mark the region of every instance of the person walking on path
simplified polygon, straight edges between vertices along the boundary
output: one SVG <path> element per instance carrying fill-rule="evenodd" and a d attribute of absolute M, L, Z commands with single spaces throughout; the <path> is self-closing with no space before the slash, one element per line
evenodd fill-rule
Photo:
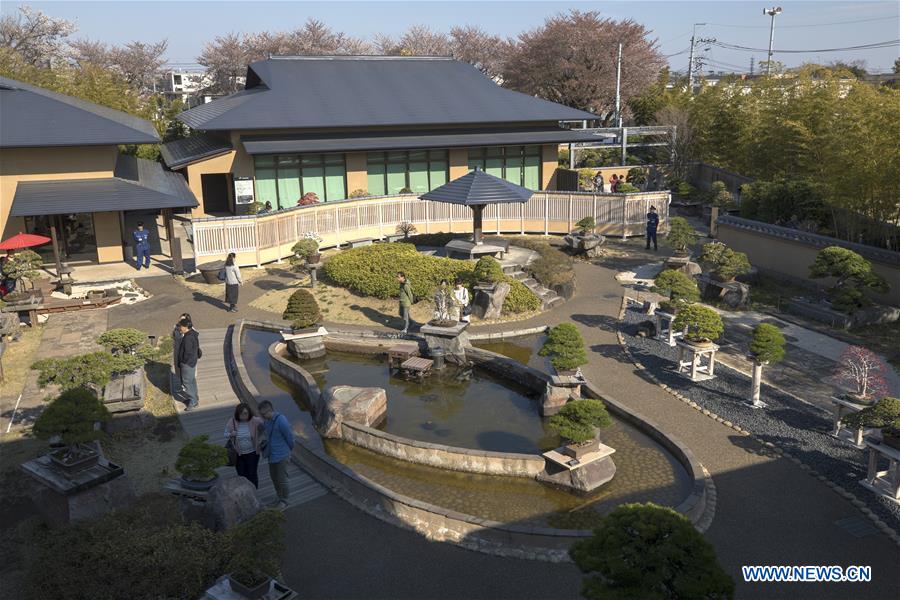
<path fill-rule="evenodd" d="M 265 420 L 265 430 L 268 441 L 266 452 L 269 465 L 269 473 L 278 498 L 277 508 L 284 510 L 288 505 L 289 491 L 287 467 L 294 443 L 292 429 L 286 417 L 275 411 L 270 401 L 264 400 L 258 406 L 260 414 Z"/>
<path fill-rule="evenodd" d="M 182 382 L 179 360 L 179 355 L 180 347 L 183 335 L 180 328 L 180 321 L 185 318 L 192 325 L 192 320 L 190 314 L 186 313 L 182 313 L 174 325 L 172 334 L 173 348 L 173 364 L 175 375 L 177 379 L 177 388 L 182 391 L 184 391 L 184 386 Z"/>
<path fill-rule="evenodd" d="M 610 186 L 610 192 L 612 193 L 616 193 L 618 185 L 618 177 L 616 174 L 612 174 L 612 175 L 609 180 Z"/>
<path fill-rule="evenodd" d="M 143 266 L 150 269 L 150 256 L 149 231 L 145 230 L 143 221 L 137 222 L 137 229 L 133 232 L 133 236 L 135 243 L 136 266 L 138 271 Z"/>
<path fill-rule="evenodd" d="M 227 256 L 223 270 L 225 286 L 225 301 L 229 306 L 229 312 L 237 312 L 236 306 L 238 302 L 239 292 L 239 288 L 242 284 L 242 280 L 239 267 L 235 263 L 235 253 L 231 252 Z"/>
<path fill-rule="evenodd" d="M 657 231 L 659 223 L 659 215 L 657 214 L 657 210 L 655 206 L 651 206 L 647 214 L 646 235 L 646 249 L 650 250 L 650 245 L 652 240 L 654 252 L 658 250 L 657 239 Z"/>
<path fill-rule="evenodd" d="M 410 323 L 410 312 L 413 301 L 413 294 L 411 286 L 404 272 L 397 272 L 397 279 L 400 286 L 399 297 L 399 309 L 400 315 L 404 320 L 403 334 L 407 334 Z"/>
<path fill-rule="evenodd" d="M 469 306 L 470 300 L 469 290 L 465 287 L 460 279 L 455 280 L 455 286 L 453 292 L 454 299 L 459 309 L 460 321 L 469 323 L 470 319 L 471 310 Z"/>
<path fill-rule="evenodd" d="M 257 488 L 259 487 L 258 480 L 258 466 L 260 455 L 260 438 L 259 429 L 264 427 L 264 422 L 261 418 L 253 416 L 249 406 L 244 403 L 239 403 L 235 409 L 233 417 L 227 422 L 225 430 L 226 443 L 235 454 L 236 458 L 235 468 L 238 476 L 246 478 Z"/>
<path fill-rule="evenodd" d="M 597 171 L 593 179 L 594 183 L 595 192 L 601 193 L 605 193 L 605 182 L 602 171 Z"/>
<path fill-rule="evenodd" d="M 192 323 L 187 319 L 180 319 L 179 326 L 182 336 L 178 353 L 178 361 L 183 389 L 189 401 L 184 410 L 189 411 L 197 407 L 199 403 L 196 376 L 196 366 L 198 361 L 202 356 L 202 351 L 199 344 L 199 335 L 192 327 Z"/>

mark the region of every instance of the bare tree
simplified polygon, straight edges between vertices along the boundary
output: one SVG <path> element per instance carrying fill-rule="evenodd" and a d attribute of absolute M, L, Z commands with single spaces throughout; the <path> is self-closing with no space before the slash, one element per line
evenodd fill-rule
<path fill-rule="evenodd" d="M 627 112 L 628 98 L 639 93 L 654 81 L 664 64 L 664 59 L 657 48 L 656 41 L 648 39 L 649 30 L 632 20 L 617 21 L 602 17 L 595 11 L 574 11 L 548 18 L 542 26 L 518 36 L 518 43 L 512 51 L 503 71 L 504 84 L 513 89 L 598 114 L 607 125 L 614 120 L 616 80 L 616 58 L 619 43 L 623 45 L 621 93 L 623 113 Z"/>
<path fill-rule="evenodd" d="M 105 68 L 110 68 L 113 64 L 112 52 L 106 43 L 99 41 L 94 41 L 87 39 L 79 39 L 69 43 L 70 49 L 69 51 L 71 59 L 80 65 L 90 64 Z"/>
<path fill-rule="evenodd" d="M 121 72 L 123 76 L 133 87 L 142 92 L 149 92 L 153 90 L 155 82 L 165 61 L 164 56 L 168 44 L 166 39 L 155 43 L 132 42 L 122 47 L 114 48 L 112 52 L 113 63 Z"/>
<path fill-rule="evenodd" d="M 510 41 L 486 32 L 478 26 L 467 25 L 453 27 L 450 32 L 450 54 L 458 60 L 469 63 L 491 78 L 499 78 L 502 74 L 504 62 L 512 45 Z"/>
<path fill-rule="evenodd" d="M 241 37 L 233 32 L 226 35 L 216 37 L 214 41 L 206 44 L 202 53 L 197 59 L 198 63 L 204 66 L 211 81 L 211 90 L 215 92 L 229 94 L 237 91 L 240 87 L 238 79 L 246 74 L 247 65 L 251 62 L 251 56 Z"/>
<path fill-rule="evenodd" d="M 423 25 L 413 25 L 396 40 L 390 36 L 379 34 L 375 36 L 375 46 L 380 54 L 403 56 L 451 56 L 450 38 L 442 32 L 433 30 Z"/>
<path fill-rule="evenodd" d="M 19 15 L 4 15 L 0 21 L 0 47 L 5 47 L 17 52 L 31 65 L 49 65 L 53 60 L 62 58 L 65 52 L 66 38 L 76 30 L 74 23 L 63 19 L 56 19 L 24 5 L 19 7 Z"/>
<path fill-rule="evenodd" d="M 309 19 L 303 27 L 287 34 L 292 53 L 298 55 L 332 55 L 366 53 L 367 42 L 342 33 L 334 31 L 322 22 L 314 19 Z"/>

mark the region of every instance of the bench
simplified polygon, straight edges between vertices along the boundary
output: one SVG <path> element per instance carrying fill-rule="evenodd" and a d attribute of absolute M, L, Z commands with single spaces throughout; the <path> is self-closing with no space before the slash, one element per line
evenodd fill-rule
<path fill-rule="evenodd" d="M 347 243 L 350 248 L 354 248 L 368 246 L 373 245 L 374 239 L 370 237 L 362 238 L 353 240 L 349 240 Z"/>
<path fill-rule="evenodd" d="M 111 413 L 116 413 L 139 410 L 144 407 L 145 385 L 144 368 L 140 367 L 132 372 L 119 375 L 112 378 L 105 388 L 103 396 L 103 403 Z"/>
<path fill-rule="evenodd" d="M 430 372 L 433 364 L 433 360 L 419 357 L 412 357 L 403 362 L 400 366 L 400 370 L 407 375 L 419 378 L 422 378 Z"/>
<path fill-rule="evenodd" d="M 401 343 L 390 347 L 387 352 L 389 369 L 393 368 L 397 365 L 401 365 L 410 358 L 417 357 L 419 354 L 419 349 L 417 344 L 413 343 Z"/>

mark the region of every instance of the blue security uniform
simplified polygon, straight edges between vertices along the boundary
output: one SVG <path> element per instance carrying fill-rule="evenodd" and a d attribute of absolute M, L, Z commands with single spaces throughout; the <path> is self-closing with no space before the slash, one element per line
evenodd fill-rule
<path fill-rule="evenodd" d="M 138 229 L 133 232 L 135 244 L 137 268 L 139 271 L 142 265 L 149 269 L 150 265 L 149 231 Z"/>
<path fill-rule="evenodd" d="M 659 215 L 655 212 L 647 212 L 646 239 L 646 249 L 650 249 L 651 240 L 655 251 L 658 249 L 657 242 L 657 230 L 659 222 Z"/>

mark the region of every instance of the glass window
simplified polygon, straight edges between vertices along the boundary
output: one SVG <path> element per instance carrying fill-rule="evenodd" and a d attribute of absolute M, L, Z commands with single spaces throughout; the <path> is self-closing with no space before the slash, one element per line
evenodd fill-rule
<path fill-rule="evenodd" d="M 273 164 L 273 167 L 264 168 L 257 165 L 255 172 L 255 200 L 262 203 L 268 201 L 272 203 L 272 206 L 278 206 L 278 196 L 276 182 L 276 171 Z"/>
<path fill-rule="evenodd" d="M 301 196 L 300 175 L 300 162 L 297 156 L 279 156 L 277 160 L 277 175 L 278 203 L 272 205 L 281 208 L 287 208 L 295 205 Z"/>
<path fill-rule="evenodd" d="M 406 162 L 402 163 L 389 163 L 387 166 L 387 193 L 392 194 L 396 194 L 400 192 L 400 190 L 406 187 Z"/>
<path fill-rule="evenodd" d="M 372 162 L 371 157 L 368 166 L 368 172 L 367 181 L 368 191 L 370 195 L 386 195 L 386 187 L 385 174 L 386 170 L 384 162 Z"/>
<path fill-rule="evenodd" d="M 328 200 L 325 193 L 324 176 L 324 167 L 318 166 L 316 167 L 304 167 L 302 171 L 302 190 L 303 194 L 314 192 L 321 201 Z"/>
<path fill-rule="evenodd" d="M 489 174 L 503 179 L 504 174 L 503 171 L 504 161 L 503 157 L 489 157 L 485 161 L 484 171 Z"/>
<path fill-rule="evenodd" d="M 286 208 L 295 206 L 302 195 L 309 192 L 315 192 L 321 201 L 335 200 L 346 198 L 345 165 L 343 154 L 294 155 L 260 156 L 254 157 L 255 171 L 256 199 L 260 202 L 268 201 L 279 208 Z"/>
<path fill-rule="evenodd" d="M 448 178 L 448 150 L 428 150 L 394 151 L 386 153 L 368 153 L 367 158 L 369 192 L 373 194 L 395 194 L 405 187 L 416 193 L 424 193 L 447 182 Z"/>
<path fill-rule="evenodd" d="M 540 179 L 540 167 L 541 169 L 540 157 L 536 156 L 526 156 L 524 160 L 524 181 L 522 185 L 527 188 L 535 191 L 540 189 L 541 182 Z"/>
<path fill-rule="evenodd" d="M 337 165 L 332 164 L 325 167 L 325 200 L 334 200 L 343 199 L 347 197 L 345 189 L 345 170 L 343 164 Z"/>
<path fill-rule="evenodd" d="M 522 185 L 523 157 L 514 155 L 512 156 L 507 156 L 505 164 L 505 178 L 506 180 L 518 185 Z"/>
<path fill-rule="evenodd" d="M 409 162 L 409 188 L 416 193 L 424 193 L 429 191 L 429 171 L 427 162 Z"/>
<path fill-rule="evenodd" d="M 448 164 L 445 160 L 441 161 L 437 160 L 433 160 L 430 162 L 429 175 L 429 189 L 432 190 L 446 183 L 447 183 L 448 173 Z"/>

